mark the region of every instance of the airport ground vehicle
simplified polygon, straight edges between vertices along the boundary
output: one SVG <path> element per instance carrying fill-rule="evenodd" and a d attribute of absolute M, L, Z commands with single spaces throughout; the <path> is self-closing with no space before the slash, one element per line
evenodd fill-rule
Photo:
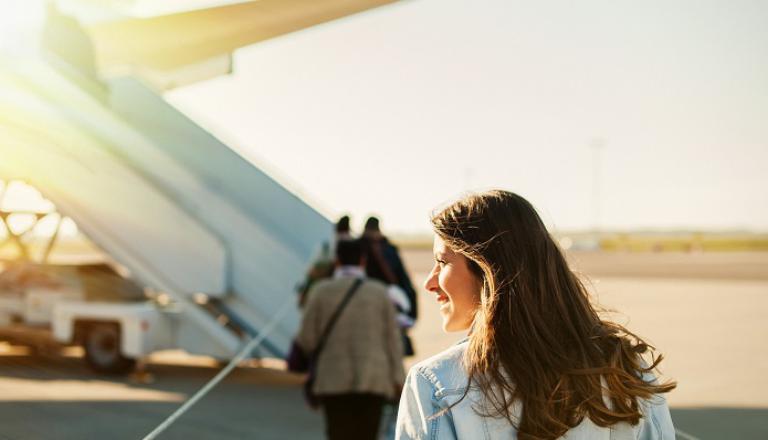
<path fill-rule="evenodd" d="M 150 321 L 157 326 L 157 307 L 146 301 L 145 291 L 129 279 L 124 278 L 108 263 L 62 264 L 44 264 L 17 261 L 4 263 L 4 269 L 0 274 L 0 339 L 29 345 L 34 348 L 44 349 L 55 345 L 54 341 L 66 344 L 81 345 L 84 349 L 84 359 L 95 371 L 121 373 L 133 368 L 136 358 L 146 354 L 140 341 L 133 335 L 147 332 Z M 156 330 L 151 337 L 158 337 Z"/>

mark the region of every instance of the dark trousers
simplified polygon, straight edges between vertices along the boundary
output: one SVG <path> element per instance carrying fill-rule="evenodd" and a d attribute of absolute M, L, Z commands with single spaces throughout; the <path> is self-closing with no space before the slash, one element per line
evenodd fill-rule
<path fill-rule="evenodd" d="M 349 439 L 362 440 L 377 440 L 383 406 L 385 402 L 383 396 L 371 394 L 341 394 L 323 396 L 322 405 L 326 423 L 326 432 L 329 440 L 345 440 Z"/>

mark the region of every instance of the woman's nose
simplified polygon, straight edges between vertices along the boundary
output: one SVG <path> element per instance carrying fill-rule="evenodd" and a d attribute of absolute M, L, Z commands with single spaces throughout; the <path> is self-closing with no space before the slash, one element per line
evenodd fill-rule
<path fill-rule="evenodd" d="M 432 292 L 436 291 L 438 289 L 438 285 L 437 278 L 438 278 L 437 265 L 434 266 L 432 270 L 427 277 L 424 282 L 424 287 L 427 291 Z"/>

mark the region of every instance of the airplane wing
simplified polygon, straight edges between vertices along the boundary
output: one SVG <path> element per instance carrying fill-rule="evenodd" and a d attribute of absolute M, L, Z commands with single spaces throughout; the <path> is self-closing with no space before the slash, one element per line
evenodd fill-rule
<path fill-rule="evenodd" d="M 49 12 L 45 43 L 48 49 L 70 61 L 74 60 L 85 70 L 102 76 L 117 72 L 144 70 L 156 72 L 170 72 L 202 65 L 217 60 L 227 59 L 234 50 L 264 40 L 289 33 L 390 3 L 397 0 L 259 0 L 192 11 L 146 18 L 132 18 L 89 24 L 81 24 L 71 17 L 62 15 L 55 11 Z M 218 62 L 213 70 L 220 74 L 229 69 L 229 64 Z M 203 76 L 216 76 L 210 72 Z"/>

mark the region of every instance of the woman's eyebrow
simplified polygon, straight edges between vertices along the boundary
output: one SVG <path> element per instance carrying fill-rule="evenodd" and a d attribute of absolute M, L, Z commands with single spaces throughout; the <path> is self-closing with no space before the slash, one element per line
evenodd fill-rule
<path fill-rule="evenodd" d="M 447 253 L 443 252 L 437 252 L 435 253 L 434 254 L 434 258 L 437 260 L 444 260 L 448 257 Z"/>

